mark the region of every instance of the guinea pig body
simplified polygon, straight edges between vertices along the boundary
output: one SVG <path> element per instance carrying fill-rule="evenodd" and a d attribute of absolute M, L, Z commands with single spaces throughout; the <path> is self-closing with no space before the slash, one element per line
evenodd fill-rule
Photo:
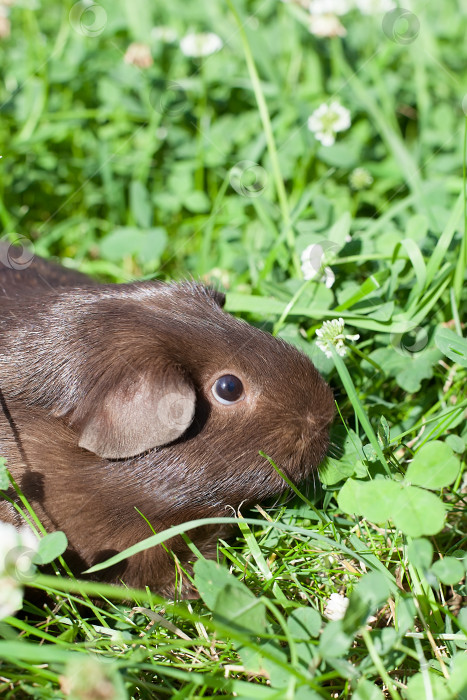
<path fill-rule="evenodd" d="M 66 533 L 77 573 L 152 534 L 148 521 L 156 531 L 196 518 L 231 514 L 242 503 L 253 503 L 284 490 L 285 484 L 259 450 L 269 455 L 294 483 L 305 479 L 325 456 L 334 408 L 332 392 L 307 357 L 291 346 L 222 311 L 223 295 L 195 283 L 169 284 L 150 282 L 102 286 L 78 274 L 36 259 L 27 269 L 15 271 L 0 265 L 0 399 L 0 455 L 7 457 L 10 470 L 48 530 L 61 529 Z M 103 571 L 104 577 L 172 595 L 174 590 L 174 563 L 161 546 L 126 560 L 119 569 Z M 206 528 L 190 532 L 202 553 L 209 557 L 215 549 L 215 530 Z M 184 564 L 191 554 L 179 537 L 167 544 Z M 0 502 L 0 519 L 20 524 L 16 511 L 6 501 Z M 189 584 L 183 583 L 182 593 L 189 594 Z"/>

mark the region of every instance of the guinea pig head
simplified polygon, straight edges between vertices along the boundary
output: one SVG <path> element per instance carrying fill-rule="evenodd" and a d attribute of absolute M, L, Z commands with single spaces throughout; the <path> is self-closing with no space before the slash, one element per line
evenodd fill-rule
<path fill-rule="evenodd" d="M 284 490 L 285 483 L 259 451 L 265 451 L 293 482 L 300 482 L 321 462 L 327 450 L 329 427 L 334 414 L 333 393 L 308 358 L 292 346 L 223 312 L 223 296 L 198 285 L 140 285 L 128 287 L 119 304 L 112 294 L 88 306 L 79 324 L 80 338 L 70 338 L 73 347 L 69 352 L 79 358 L 74 368 L 79 373 L 77 394 L 68 396 L 67 387 L 63 385 L 55 410 L 66 416 L 77 434 L 79 446 L 109 460 L 129 459 L 146 452 L 145 459 L 173 465 L 173 480 L 183 474 L 182 484 L 189 488 L 191 498 L 211 505 L 256 500 Z M 80 357 L 79 344 L 85 353 Z"/>
<path fill-rule="evenodd" d="M 7 341 L 20 373 L 12 367 L 12 384 L 4 377 L 4 391 L 28 403 L 45 407 L 56 417 L 63 418 L 77 434 L 78 446 L 106 460 L 127 460 L 141 456 L 150 466 L 151 483 L 160 476 L 161 465 L 173 467 L 172 480 L 190 488 L 192 498 L 212 503 L 235 503 L 263 498 L 284 489 L 285 483 L 259 451 L 264 451 L 295 483 L 303 479 L 321 462 L 327 450 L 329 427 L 334 414 L 334 399 L 329 387 L 308 358 L 292 346 L 222 311 L 223 295 L 197 284 L 170 284 L 139 283 L 128 285 L 103 286 L 92 290 L 71 290 L 38 302 L 30 321 L 17 330 L 10 328 Z"/>

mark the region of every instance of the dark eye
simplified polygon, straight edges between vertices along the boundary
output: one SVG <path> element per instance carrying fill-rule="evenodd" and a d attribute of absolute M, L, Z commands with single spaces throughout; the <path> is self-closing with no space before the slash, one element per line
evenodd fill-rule
<path fill-rule="evenodd" d="M 227 374 L 217 379 L 212 388 L 212 392 L 215 398 L 222 404 L 231 404 L 240 400 L 243 396 L 244 392 L 243 385 L 240 379 L 233 375 Z"/>

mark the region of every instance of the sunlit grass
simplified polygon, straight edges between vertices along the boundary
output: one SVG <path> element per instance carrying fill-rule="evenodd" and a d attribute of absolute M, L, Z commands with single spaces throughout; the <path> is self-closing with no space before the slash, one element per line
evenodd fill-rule
<path fill-rule="evenodd" d="M 466 408 L 465 274 L 467 250 L 465 228 L 465 15 L 453 0 L 439 8 L 416 3 L 402 15 L 389 6 L 371 15 L 353 7 L 338 18 L 347 35 L 321 38 L 309 32 L 310 14 L 302 2 L 173 2 L 155 7 L 143 0 L 101 1 L 91 17 L 87 5 L 43 0 L 40 8 L 20 2 L 10 10 L 11 36 L 2 39 L 0 98 L 0 219 L 5 237 L 30 240 L 37 255 L 58 256 L 64 264 L 113 283 L 141 278 L 179 279 L 193 276 L 227 290 L 227 308 L 306 351 L 334 389 L 338 410 L 328 459 L 313 483 L 302 485 L 294 496 L 244 512 L 231 540 L 219 542 L 219 566 L 201 561 L 195 566 L 194 583 L 201 597 L 192 601 L 164 601 L 151 593 L 74 579 L 56 559 L 55 573 L 40 571 L 27 583 L 23 611 L 0 621 L 0 696 L 7 698 L 183 698 L 222 697 L 315 700 L 319 698 L 457 698 L 467 693 L 466 486 L 465 480 Z M 349 128 L 332 130 L 332 139 L 315 138 L 311 114 L 337 101 L 349 114 Z M 315 333 L 327 319 L 344 319 L 347 351 L 324 354 Z M 187 56 L 179 45 L 183 36 L 204 32 L 219 36 L 205 56 Z M 344 619 L 328 620 L 325 614 L 332 593 L 351 601 Z M 411 521 L 397 512 L 396 484 L 400 498 L 411 499 Z M 144 53 L 126 52 L 134 42 L 145 45 Z M 431 533 L 436 508 L 443 526 Z M 436 454 L 447 469 L 436 472 Z"/>

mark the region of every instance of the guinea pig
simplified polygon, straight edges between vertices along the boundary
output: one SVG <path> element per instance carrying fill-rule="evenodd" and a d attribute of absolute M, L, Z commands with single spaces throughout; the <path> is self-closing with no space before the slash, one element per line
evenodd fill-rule
<path fill-rule="evenodd" d="M 306 355 L 290 345 L 224 312 L 224 295 L 197 283 L 138 282 L 127 284 L 99 284 L 80 274 L 35 257 L 23 270 L 7 244 L 0 244 L 0 455 L 6 457 L 10 471 L 47 530 L 63 530 L 68 538 L 71 567 L 78 574 L 97 563 L 162 529 L 197 518 L 229 515 L 242 504 L 250 504 L 282 492 L 287 484 L 259 451 L 264 451 L 295 484 L 305 479 L 319 464 L 327 451 L 329 428 L 334 415 L 333 393 Z M 166 596 L 174 596 L 175 570 L 173 556 L 160 545 L 102 572 L 101 578 L 149 588 Z M 194 543 L 205 556 L 214 556 L 217 530 L 211 527 L 191 531 Z M 181 537 L 166 543 L 184 567 L 193 556 Z M 8 501 L 0 499 L 0 518 L 19 526 L 22 518 Z M 179 593 L 190 596 L 190 583 L 183 577 Z M 7 495 L 15 501 L 17 496 L 11 488 Z"/>

